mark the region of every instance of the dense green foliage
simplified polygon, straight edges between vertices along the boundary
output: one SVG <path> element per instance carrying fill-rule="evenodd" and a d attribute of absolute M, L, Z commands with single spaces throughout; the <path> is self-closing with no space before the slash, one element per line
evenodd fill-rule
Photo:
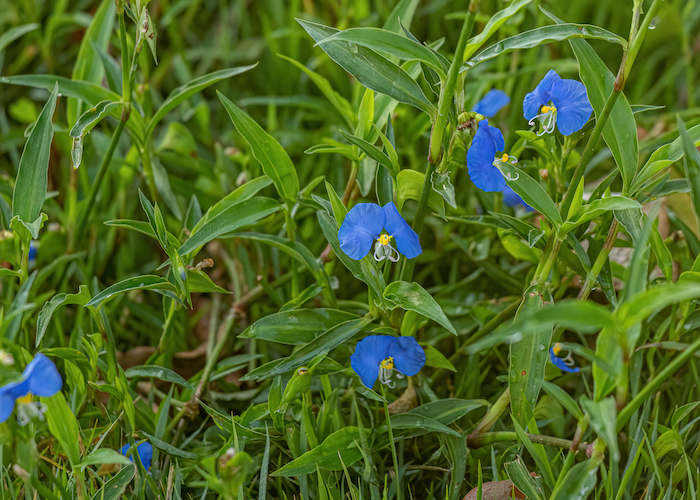
<path fill-rule="evenodd" d="M 700 350 L 700 112 L 695 75 L 700 69 L 700 3 L 696 0 L 356 0 L 350 1 L 0 0 L 0 416 L 13 414 L 0 423 L 0 498 L 5 499 L 429 499 L 508 498 L 544 499 L 695 499 L 700 482 L 700 380 L 696 355 Z M 420 238 L 420 256 L 377 262 L 372 254 L 354 261 L 340 247 L 338 231 L 354 205 L 393 202 Z M 502 193 L 480 191 L 471 180 L 465 157 L 483 117 L 469 111 L 493 87 L 507 93 L 511 103 L 488 122 L 503 132 L 507 152 L 498 174 L 535 211 L 505 203 Z M 540 134 L 523 116 L 523 101 L 550 69 L 583 83 L 594 112 L 579 131 Z M 366 387 L 349 361 L 359 341 L 370 335 L 413 337 L 427 360 L 419 373 Z M 400 354 L 382 361 L 381 380 L 400 367 Z M 141 442 L 140 453 L 118 453 Z"/>

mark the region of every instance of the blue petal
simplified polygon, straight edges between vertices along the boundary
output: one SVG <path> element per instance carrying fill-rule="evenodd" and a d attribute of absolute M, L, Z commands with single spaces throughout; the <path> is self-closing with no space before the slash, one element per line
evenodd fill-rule
<path fill-rule="evenodd" d="M 384 227 L 384 213 L 382 209 L 379 205 L 372 203 L 356 204 L 347 214 L 339 230 L 338 237 L 341 249 L 351 258 L 355 260 L 361 260 L 368 254 L 371 249 L 373 240 L 378 238 L 379 234 Z"/>
<path fill-rule="evenodd" d="M 390 356 L 394 357 L 394 365 L 397 370 L 407 376 L 411 376 L 416 375 L 425 364 L 426 360 L 425 351 L 418 343 L 414 337 L 408 336 L 403 336 L 395 338 L 395 342 L 391 349 Z"/>
<path fill-rule="evenodd" d="M 520 205 L 524 207 L 528 211 L 534 211 L 534 209 L 527 204 L 514 190 L 507 185 L 503 192 L 503 201 L 506 206 L 513 207 Z"/>
<path fill-rule="evenodd" d="M 571 367 L 566 364 L 563 360 L 559 358 L 555 355 L 552 347 L 550 347 L 550 359 L 553 364 L 557 367 L 563 371 L 570 373 L 579 373 L 579 367 Z"/>
<path fill-rule="evenodd" d="M 504 150 L 505 146 L 503 135 L 499 129 L 488 125 L 488 120 L 482 120 L 467 153 L 467 164 L 469 176 L 475 185 L 480 189 L 487 192 L 501 191 L 506 187 L 506 183 L 501 173 L 493 164 L 496 152 Z"/>
<path fill-rule="evenodd" d="M 62 379 L 55 365 L 49 358 L 42 354 L 37 354 L 31 362 L 26 367 L 23 374 L 26 379 L 28 386 L 28 391 L 38 396 L 45 397 L 51 397 L 61 390 L 62 386 Z"/>
<path fill-rule="evenodd" d="M 372 388 L 378 376 L 381 361 L 391 356 L 390 349 L 395 341 L 395 337 L 387 336 L 377 335 L 363 338 L 357 345 L 354 352 L 351 357 L 351 365 L 353 369 L 359 376 L 366 387 Z"/>
<path fill-rule="evenodd" d="M 146 470 L 150 469 L 151 465 L 153 450 L 152 446 L 149 442 L 145 441 L 137 446 L 136 452 L 139 455 L 141 462 Z M 128 452 L 131 448 L 131 444 L 127 443 L 120 449 L 120 453 L 126 457 Z M 133 453 L 129 456 L 129 460 L 133 463 Z"/>
<path fill-rule="evenodd" d="M 588 120 L 593 110 L 588 99 L 585 86 L 582 83 L 575 80 L 560 80 L 552 85 L 551 95 L 553 103 L 557 109 L 557 125 L 561 133 L 566 136 L 574 133 L 580 130 Z"/>
<path fill-rule="evenodd" d="M 37 253 L 37 246 L 36 242 L 34 240 L 30 241 L 30 247 L 28 255 L 28 260 L 31 261 L 35 260 Z"/>
<path fill-rule="evenodd" d="M 11 392 L 8 388 L 8 386 L 3 386 L 5 387 L 0 388 L 0 423 L 4 422 L 9 418 L 13 411 L 15 403 L 15 398 Z"/>
<path fill-rule="evenodd" d="M 510 97 L 503 91 L 496 89 L 490 89 L 485 95 L 474 107 L 473 111 L 489 118 L 493 117 L 499 110 L 510 102 Z"/>
<path fill-rule="evenodd" d="M 394 203 L 389 201 L 383 208 L 385 218 L 384 227 L 389 234 L 395 239 L 398 251 L 407 258 L 411 259 L 416 257 L 422 253 L 419 237 L 411 227 L 407 223 L 399 213 Z"/>
<path fill-rule="evenodd" d="M 554 70 L 550 70 L 532 92 L 528 93 L 525 97 L 523 103 L 523 110 L 525 119 L 530 120 L 538 114 L 541 107 L 546 104 L 551 100 L 551 90 L 554 83 L 561 80 L 561 78 Z"/>

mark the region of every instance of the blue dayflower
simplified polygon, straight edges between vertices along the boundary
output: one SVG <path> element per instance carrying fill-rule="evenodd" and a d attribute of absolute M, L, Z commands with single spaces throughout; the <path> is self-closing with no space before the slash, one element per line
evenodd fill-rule
<path fill-rule="evenodd" d="M 378 261 L 386 259 L 396 262 L 399 257 L 399 253 L 410 259 L 414 258 L 422 253 L 418 236 L 399 213 L 393 202 L 389 202 L 383 208 L 376 204 L 370 203 L 357 204 L 348 212 L 338 232 L 340 247 L 349 257 L 355 260 L 361 260 L 371 251 L 373 241 L 377 240 L 373 257 Z M 398 251 L 390 243 L 391 238 L 395 239 Z M 387 233 L 381 234 L 384 229 Z"/>
<path fill-rule="evenodd" d="M 141 442 L 143 443 L 137 445 L 136 453 L 139 455 L 142 464 L 147 471 L 150 470 L 153 452 L 153 446 L 147 441 Z M 131 449 L 131 445 L 127 443 L 120 449 L 120 453 L 125 456 L 126 456 Z M 127 456 L 133 464 L 133 453 Z"/>
<path fill-rule="evenodd" d="M 396 337 L 379 335 L 364 337 L 357 345 L 351 359 L 351 365 L 353 369 L 360 377 L 365 386 L 372 388 L 378 377 L 380 382 L 393 388 L 395 384 L 391 379 L 392 373 L 395 369 L 397 378 L 416 375 L 424 365 L 426 361 L 426 356 L 424 350 L 413 337 L 407 336 Z"/>
<path fill-rule="evenodd" d="M 561 343 L 556 343 L 549 349 L 550 355 L 550 359 L 552 363 L 560 369 L 566 372 L 573 373 L 579 373 L 579 368 L 574 366 L 575 363 L 572 356 L 572 353 L 569 351 L 567 356 L 564 358 L 557 357 L 562 350 Z"/>
<path fill-rule="evenodd" d="M 43 354 L 37 354 L 34 358 L 26 367 L 19 381 L 12 382 L 0 388 L 0 423 L 4 422 L 10 417 L 16 405 L 18 423 L 22 426 L 26 425 L 33 418 L 43 419 L 43 414 L 47 409 L 46 405 L 37 401 L 33 401 L 33 396 L 50 397 L 59 392 L 62 387 L 62 379 L 54 363 Z"/>
<path fill-rule="evenodd" d="M 550 70 L 533 91 L 527 94 L 523 102 L 524 117 L 528 120 L 532 126 L 538 118 L 543 127 L 543 131 L 537 135 L 553 132 L 556 123 L 562 135 L 567 136 L 579 131 L 588 120 L 593 110 L 588 99 L 585 86 L 579 81 L 561 78 L 554 70 Z"/>
<path fill-rule="evenodd" d="M 28 256 L 28 260 L 30 264 L 33 264 L 35 261 L 38 249 L 38 246 L 36 241 L 35 240 L 31 240 L 30 242 L 30 246 Z"/>
<path fill-rule="evenodd" d="M 491 89 L 485 94 L 483 98 L 476 103 L 472 110 L 473 111 L 482 115 L 487 118 L 490 118 L 496 115 L 499 110 L 510 102 L 510 97 L 503 91 L 496 89 Z"/>
<path fill-rule="evenodd" d="M 504 153 L 505 145 L 503 135 L 499 129 L 488 125 L 488 120 L 482 120 L 474 137 L 467 153 L 467 166 L 469 175 L 473 183 L 481 190 L 487 192 L 499 192 L 504 190 L 507 186 L 505 179 L 517 181 L 517 177 L 513 178 L 507 177 L 511 174 L 504 174 L 500 168 L 503 163 L 513 164 L 517 162 L 517 158 Z M 498 152 L 503 153 L 498 156 Z"/>
<path fill-rule="evenodd" d="M 523 206 L 526 211 L 534 211 L 534 209 L 525 202 L 520 195 L 517 194 L 513 189 L 507 186 L 502 192 L 503 196 L 503 201 L 506 206 L 512 207 Z"/>

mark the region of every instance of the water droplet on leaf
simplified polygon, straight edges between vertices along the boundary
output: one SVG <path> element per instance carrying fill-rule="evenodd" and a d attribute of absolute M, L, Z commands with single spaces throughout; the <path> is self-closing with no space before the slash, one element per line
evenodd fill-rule
<path fill-rule="evenodd" d="M 353 54 L 357 54 L 359 51 L 358 45 L 352 42 L 349 42 L 348 45 L 349 49 Z"/>
<path fill-rule="evenodd" d="M 648 29 L 652 30 L 656 28 L 657 20 L 657 19 L 655 16 L 651 21 L 648 27 Z"/>

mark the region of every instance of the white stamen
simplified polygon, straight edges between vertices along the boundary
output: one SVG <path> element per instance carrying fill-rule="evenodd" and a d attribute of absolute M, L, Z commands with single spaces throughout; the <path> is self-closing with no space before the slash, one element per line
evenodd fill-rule
<path fill-rule="evenodd" d="M 381 242 L 377 241 L 375 245 L 374 257 L 376 261 L 380 262 L 386 259 L 390 260 L 392 262 L 398 262 L 400 255 L 396 249 L 388 243 L 383 245 Z"/>
<path fill-rule="evenodd" d="M 517 181 L 519 178 L 519 173 L 516 172 L 514 177 L 511 173 L 506 173 L 502 171 L 501 164 L 506 162 L 503 162 L 500 158 L 496 157 L 492 163 L 492 165 L 498 169 L 506 180 L 511 181 Z M 509 161 L 506 163 L 512 164 L 517 163 L 518 159 L 512 156 L 508 156 Z"/>
<path fill-rule="evenodd" d="M 532 126 L 534 126 L 537 119 L 538 119 L 542 125 L 543 129 L 537 132 L 538 136 L 553 132 L 555 127 L 556 121 L 556 107 L 551 106 L 549 110 L 545 113 L 541 113 L 532 118 L 528 123 Z"/>
<path fill-rule="evenodd" d="M 43 414 L 49 409 L 46 405 L 38 401 L 34 401 L 29 403 L 17 403 L 17 421 L 20 426 L 25 426 L 34 418 L 36 418 L 42 422 L 44 419 Z"/>

